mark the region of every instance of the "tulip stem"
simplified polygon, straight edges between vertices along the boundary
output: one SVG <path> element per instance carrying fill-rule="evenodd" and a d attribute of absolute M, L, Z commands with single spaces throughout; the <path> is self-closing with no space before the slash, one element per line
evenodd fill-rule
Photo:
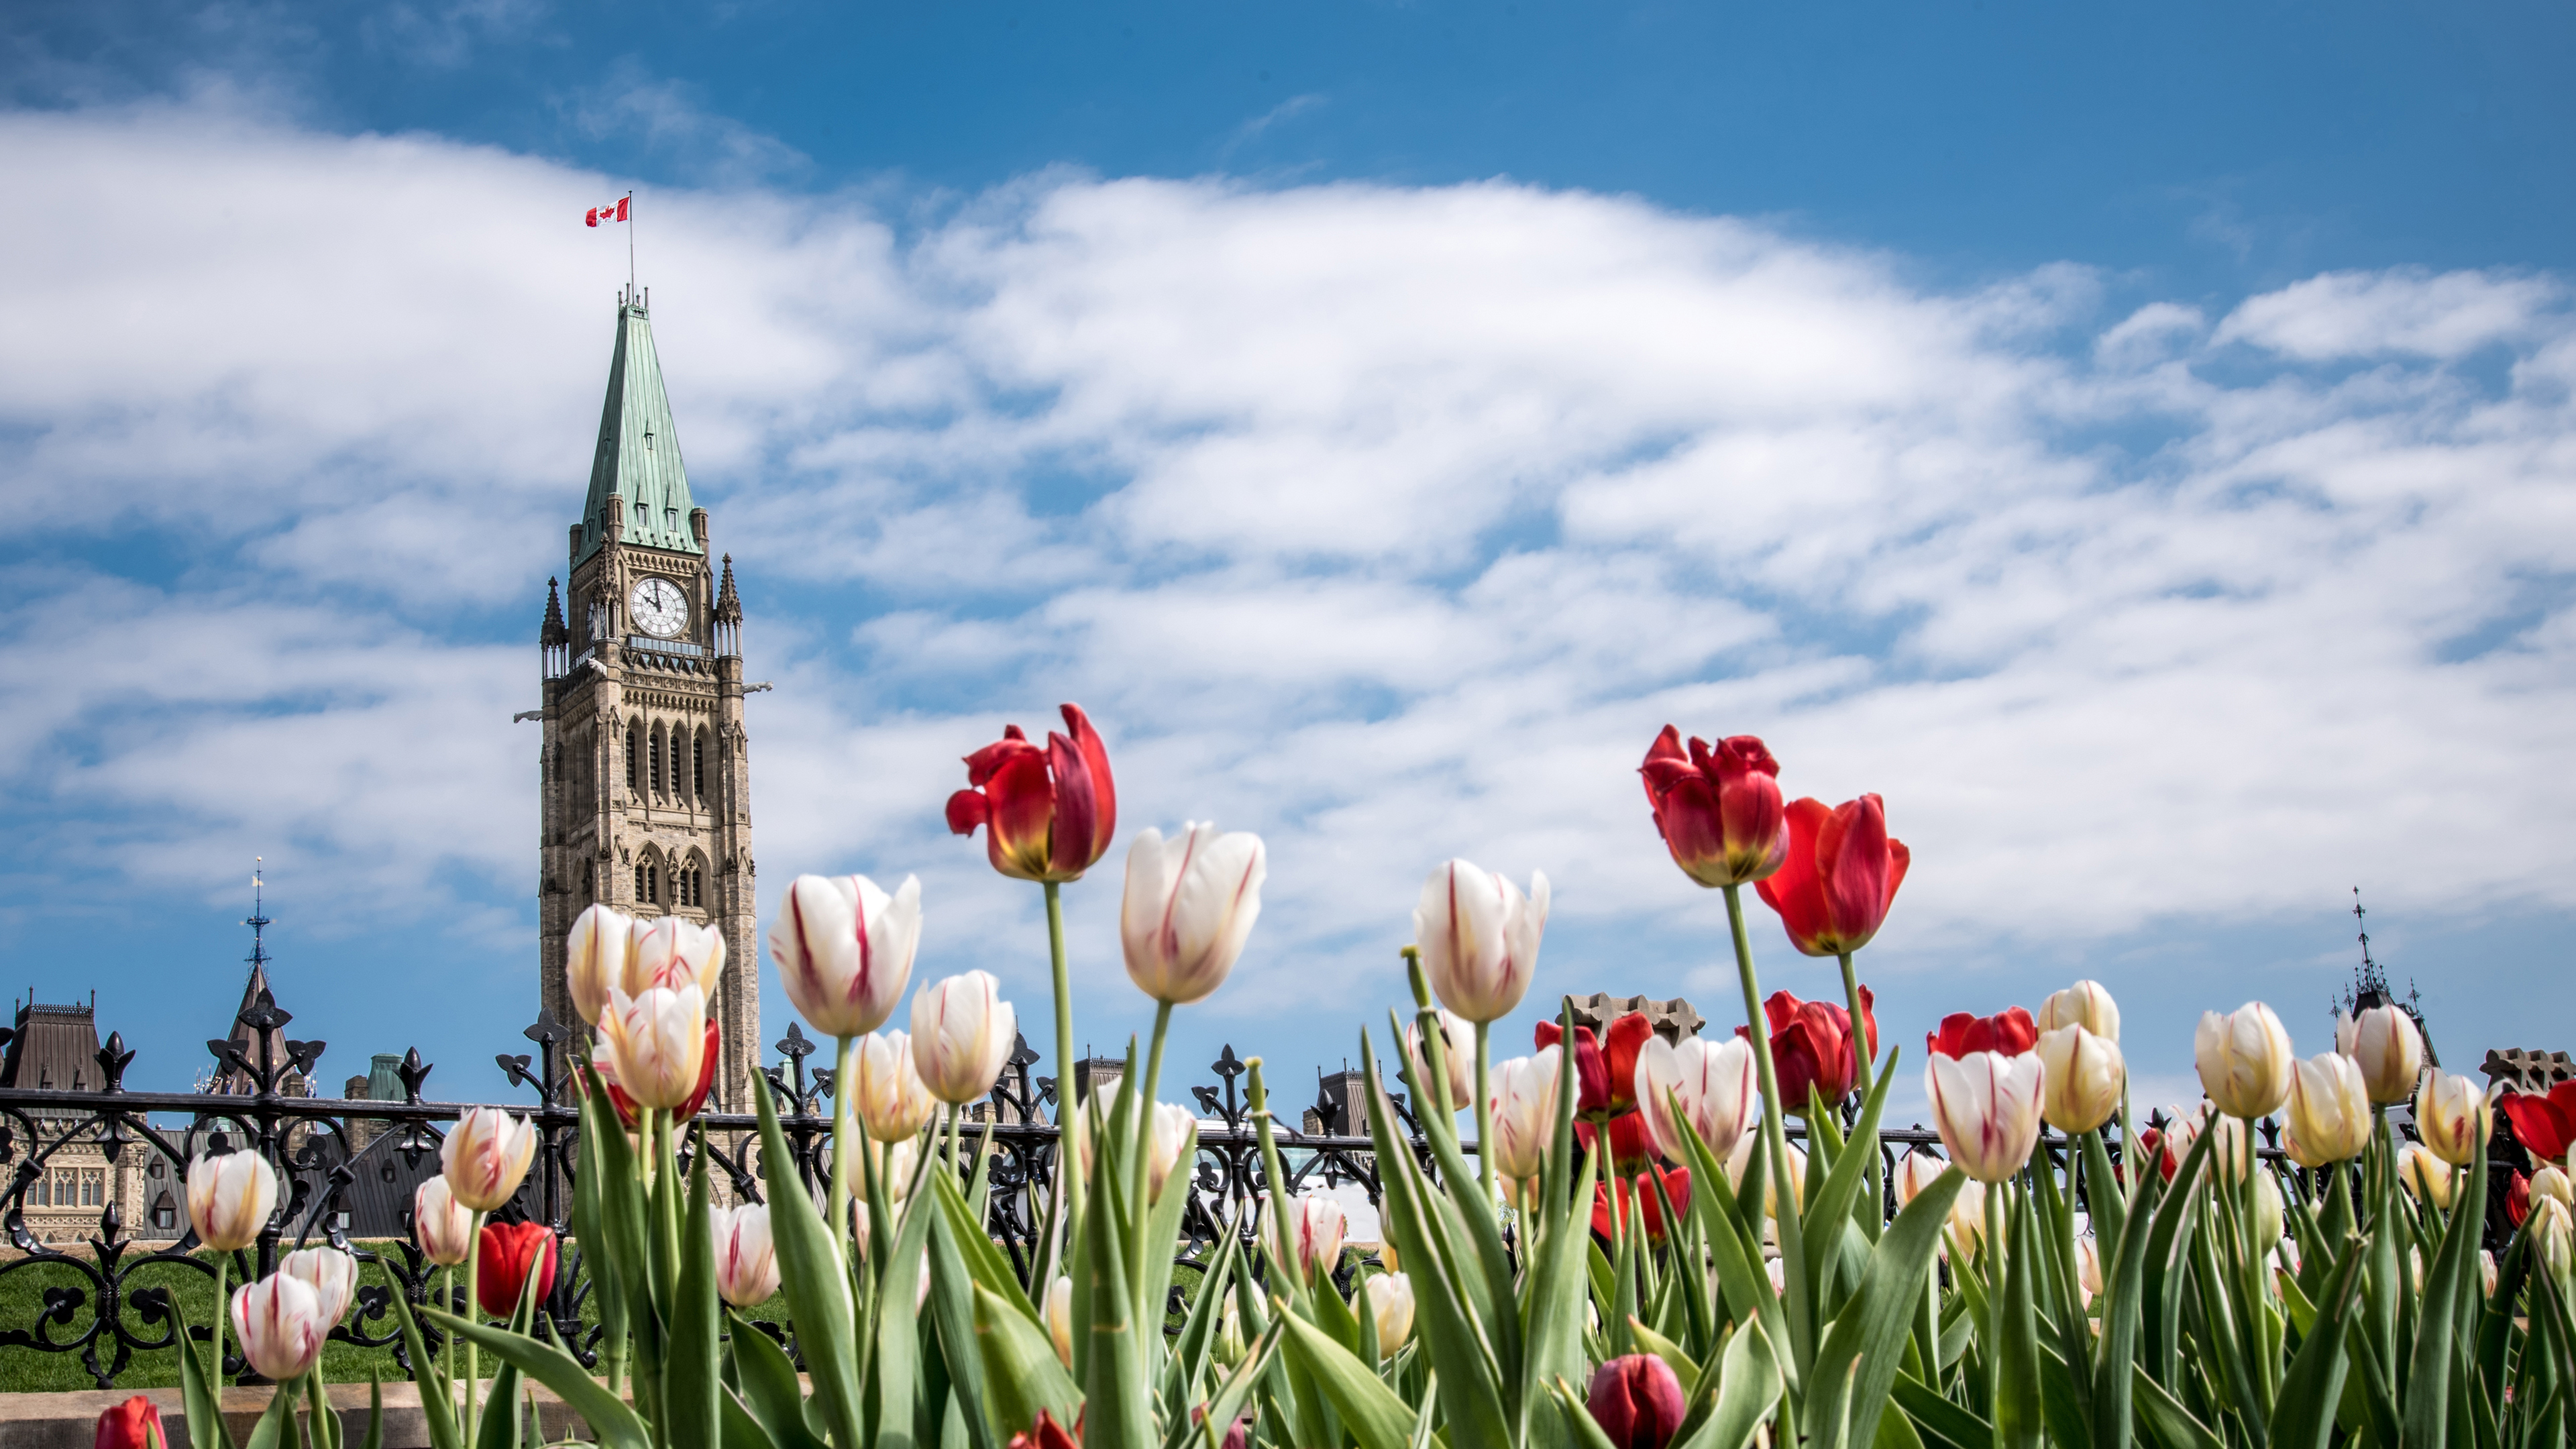
<path fill-rule="evenodd" d="M 1794 1362 L 1803 1368 L 1812 1358 L 1812 1334 L 1802 1239 L 1800 1235 L 1798 1186 L 1791 1177 L 1780 1088 L 1738 885 L 1722 886 L 1747 1014 L 1747 1033 L 1753 1044 L 1765 1106 L 1764 1125 L 1768 1158 L 1777 1196 L 1776 1212 Z"/>
<path fill-rule="evenodd" d="M 1131 1279 L 1141 1288 L 1146 1266 L 1154 1249 L 1142 1227 L 1150 1220 L 1149 1195 L 1154 1126 L 1153 1117 L 1168 1028 L 1173 1008 L 1172 1003 L 1158 1000 L 1142 1092 L 1137 1098 L 1134 1113 L 1135 1126 L 1131 1140 L 1134 1163 L 1131 1173 L 1132 1191 L 1130 1201 L 1138 1228 Z"/>
<path fill-rule="evenodd" d="M 838 1247 L 850 1231 L 849 1194 L 849 1148 L 853 1115 L 852 1103 L 853 1083 L 851 1074 L 855 1037 L 847 1035 L 838 1037 L 834 1071 L 833 1150 L 829 1204 L 832 1240 Z M 845 1270 L 856 1252 L 855 1246 L 841 1258 Z"/>
<path fill-rule="evenodd" d="M 225 1325 L 228 1318 L 228 1272 L 231 1254 L 219 1251 L 216 1255 L 216 1271 L 212 1338 L 214 1352 L 212 1382 L 218 1391 L 225 1387 L 224 1364 Z"/>
<path fill-rule="evenodd" d="M 472 1214 L 469 1223 L 470 1231 L 466 1264 L 466 1301 L 462 1309 L 468 1321 L 479 1321 L 479 1266 L 481 1231 L 484 1215 L 478 1211 Z M 470 1433 L 477 1422 L 476 1413 L 479 1383 L 479 1355 L 477 1345 L 470 1338 L 465 1345 L 466 1370 L 464 1423 Z"/>
<path fill-rule="evenodd" d="M 1475 1023 L 1475 1096 L 1474 1117 L 1477 1133 L 1477 1149 L 1482 1190 L 1489 1205 L 1495 1201 L 1496 1175 L 1493 1154 L 1490 1086 L 1491 1066 L 1489 1037 L 1490 1023 L 1481 1021 Z"/>
<path fill-rule="evenodd" d="M 1849 1015 L 1849 1025 L 1856 1070 L 1854 1081 L 1856 1089 L 1864 1094 L 1864 1103 L 1874 1080 L 1875 1045 L 1874 1033 L 1864 1012 L 1851 951 L 1838 952 Z M 1874 1142 L 1866 1145 L 1865 1190 L 1876 1214 L 1884 1203 L 1878 1147 Z M 1880 1219 L 1874 1216 L 1869 1220 L 1874 1223 Z"/>
<path fill-rule="evenodd" d="M 1066 1149 L 1069 1134 L 1065 1129 L 1074 1105 L 1074 1069 L 1072 1013 L 1059 882 L 1042 881 L 1048 923 L 1057 1050 L 1057 1124 L 1059 1128 L 1058 1166 L 1061 1185 L 1058 1196 L 1066 1203 L 1065 1226 L 1069 1231 L 1081 1212 L 1083 1185 Z"/>

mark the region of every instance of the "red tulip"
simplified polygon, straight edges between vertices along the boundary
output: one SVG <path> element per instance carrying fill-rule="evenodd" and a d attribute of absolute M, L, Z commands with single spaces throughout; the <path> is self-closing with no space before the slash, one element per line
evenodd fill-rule
<path fill-rule="evenodd" d="M 2139 1129 L 2137 1144 L 2139 1152 L 2156 1161 L 2164 1182 L 2172 1182 L 2197 1136 L 2197 1128 L 2189 1122 L 2177 1122 L 2175 1132 L 2162 1131 L 2152 1126 Z M 2124 1162 L 2121 1174 L 2123 1183 L 2127 1181 Z"/>
<path fill-rule="evenodd" d="M 1993 1016 L 1981 1018 L 1969 1013 L 1953 1013 L 1943 1018 L 1939 1032 L 1927 1034 L 1927 1053 L 1959 1058 L 1973 1052 L 1986 1051 L 2013 1057 L 2035 1049 L 2039 1030 L 2028 1011 L 2017 1005 Z"/>
<path fill-rule="evenodd" d="M 1649 1241 L 1660 1245 L 1668 1235 L 1659 1200 L 1645 1173 L 1629 1178 L 1621 1175 L 1596 1185 L 1592 1217 L 1592 1231 L 1606 1239 L 1611 1236 L 1614 1210 L 1619 1221 L 1625 1221 L 1632 1193 L 1641 1202 Z M 1667 1170 L 1652 1166 L 1647 1170 L 1664 1184 L 1664 1194 L 1670 1197 L 1676 1215 L 1688 1213 L 1692 1199 L 1692 1182 L 1688 1169 Z M 1617 1188 L 1615 1210 L 1612 1189 Z"/>
<path fill-rule="evenodd" d="M 95 1449 L 167 1449 L 169 1440 L 156 1405 L 147 1396 L 137 1395 L 104 1411 L 96 1422 Z"/>
<path fill-rule="evenodd" d="M 1819 1001 L 1803 1001 L 1784 990 L 1774 993 L 1764 1004 L 1770 1030 L 1770 1043 L 1784 1111 L 1804 1115 L 1811 1083 L 1829 1107 L 1851 1092 L 1856 1072 L 1849 1015 L 1842 1007 Z M 1859 988 L 1869 1057 L 1875 1059 L 1874 995 L 1866 985 Z M 1736 1034 L 1750 1038 L 1746 1028 L 1739 1027 Z"/>
<path fill-rule="evenodd" d="M 1600 1366 L 1591 1383 L 1586 1407 L 1616 1449 L 1664 1449 L 1680 1428 L 1687 1404 L 1676 1374 L 1660 1357 L 1648 1353 L 1613 1358 Z"/>
<path fill-rule="evenodd" d="M 1877 932 L 1910 864 L 1909 850 L 1887 834 L 1881 797 L 1871 793 L 1835 808 L 1809 797 L 1787 805 L 1788 848 L 1779 872 L 1757 883 L 1757 894 L 1778 913 L 1795 948 L 1809 956 L 1832 956 L 1861 949 Z"/>
<path fill-rule="evenodd" d="M 482 1229 L 477 1277 L 477 1301 L 485 1312 L 498 1317 L 514 1316 L 523 1288 L 532 1272 L 536 1275 L 535 1298 L 542 1303 L 553 1287 L 557 1263 L 557 1247 L 554 1232 L 542 1222 L 488 1223 Z"/>
<path fill-rule="evenodd" d="M 1654 1030 L 1642 1012 L 1631 1012 L 1614 1019 L 1608 1027 L 1606 1049 L 1597 1042 L 1590 1028 L 1579 1026 L 1574 1029 L 1578 1095 L 1575 1116 L 1600 1118 L 1635 1107 L 1634 1080 L 1637 1057 Z M 1554 1021 L 1537 1022 L 1534 1037 L 1539 1050 L 1561 1044 L 1562 1031 Z"/>
<path fill-rule="evenodd" d="M 2514 1174 L 2504 1202 L 2510 1225 L 2519 1228 L 2531 1213 L 2532 1201 L 2531 1183 L 2528 1176 L 2518 1171 Z"/>
<path fill-rule="evenodd" d="M 1050 1410 L 1041 1409 L 1037 1419 L 1030 1429 L 1014 1436 L 1009 1442 L 1007 1449 L 1081 1449 L 1081 1419 L 1069 1430 L 1055 1419 Z"/>
<path fill-rule="evenodd" d="M 1716 887 L 1756 882 L 1780 869 L 1790 843 L 1783 798 L 1777 782 L 1778 764 L 1757 736 L 1723 738 L 1714 748 L 1694 736 L 1685 754 L 1678 731 L 1668 724 L 1650 749 L 1640 770 L 1658 828 L 1679 868 L 1703 886 Z"/>
<path fill-rule="evenodd" d="M 710 1017 L 705 1024 L 703 1057 L 699 1080 L 686 1102 L 672 1111 L 675 1124 L 692 1120 L 703 1108 L 711 1092 L 717 1071 L 721 1042 L 718 1023 Z M 626 1129 L 631 1132 L 640 1131 L 638 1105 L 616 1080 L 615 1071 L 605 1054 L 592 1061 L 591 1067 L 606 1090 L 612 1105 Z"/>
<path fill-rule="evenodd" d="M 1608 1120 L 1608 1168 L 1622 1175 L 1629 1175 L 1646 1169 L 1658 1155 L 1646 1126 L 1644 1115 L 1641 1111 L 1629 1111 Z M 1588 1121 L 1577 1121 L 1574 1125 L 1578 1148 L 1590 1150 L 1601 1129 Z"/>
<path fill-rule="evenodd" d="M 1075 881 L 1106 852 L 1115 831 L 1114 785 L 1104 744 L 1079 706 L 1068 703 L 1060 707 L 1070 733 L 1051 733 L 1045 751 L 1030 743 L 1017 725 L 1007 726 L 1002 739 L 966 757 L 970 788 L 953 793 L 946 806 L 947 823 L 955 835 L 971 835 L 978 826 L 986 828 L 989 858 L 995 869 L 1008 876 L 1042 882 Z"/>
<path fill-rule="evenodd" d="M 2565 1166 L 2572 1146 L 2576 1148 L 2576 1079 L 2559 1083 L 2545 1095 L 2516 1091 L 2507 1092 L 2498 1103 L 2512 1124 L 2515 1139 L 2533 1158 Z"/>

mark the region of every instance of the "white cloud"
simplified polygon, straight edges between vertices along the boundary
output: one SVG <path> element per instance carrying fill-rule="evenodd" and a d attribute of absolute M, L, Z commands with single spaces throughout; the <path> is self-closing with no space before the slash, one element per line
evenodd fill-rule
<path fill-rule="evenodd" d="M 2551 317 L 2565 298 L 2565 287 L 2553 278 L 2472 271 L 2433 274 L 2415 270 L 2344 272 L 2321 275 L 2246 301 L 2220 323 L 2217 341 L 2244 341 L 2308 361 L 2402 353 L 2452 359 L 2492 344 L 2526 337 L 2543 327 L 2563 331 L 2564 317 Z"/>
<path fill-rule="evenodd" d="M 941 961 L 1027 975 L 1034 895 L 994 877 L 938 820 L 965 751 L 1071 697 L 1104 721 L 1132 826 L 1211 817 L 1271 839 L 1273 882 L 1254 954 L 1209 1019 L 1345 1024 L 1377 995 L 1421 873 L 1448 853 L 1558 882 L 1561 985 L 1671 990 L 1703 959 L 1708 902 L 1664 865 L 1633 771 L 1657 727 L 1769 736 L 1797 793 L 1881 792 L 1917 857 L 1884 960 L 1962 967 L 1995 953 L 2053 974 L 2064 952 L 2173 925 L 2261 921 L 2366 883 L 2379 903 L 2424 915 L 2576 907 L 2561 729 L 2571 700 L 2575 336 L 2557 279 L 2496 274 L 2333 274 L 2240 302 L 2217 327 L 2178 302 L 2104 313 L 2101 278 L 2063 266 L 1961 294 L 1910 283 L 1903 261 L 1624 200 L 1506 185 L 1282 189 L 1047 174 L 903 233 L 852 197 L 798 198 L 742 184 L 652 197 L 656 320 L 691 468 L 752 608 L 754 773 L 771 890 L 807 867 L 924 873 Z M 8 788 L 53 812 L 137 889 L 197 883 L 210 827 L 290 833 L 360 912 L 509 914 L 531 861 L 522 740 L 503 721 L 532 701 L 537 592 L 579 505 L 620 257 L 577 218 L 607 178 L 431 137 L 328 137 L 196 111 L 0 117 L 0 177 L 43 223 L 0 235 L 0 296 L 20 344 L 0 354 L 0 493 L 33 546 L 77 552 L 9 578 L 31 626 L 0 656 L 0 733 L 25 763 Z M 1115 977 L 1104 886 L 1072 892 L 1086 978 Z M 2322 379 L 2231 343 L 2298 361 L 2364 356 L 2372 369 Z M 2501 346 L 2507 375 L 2451 363 Z"/>

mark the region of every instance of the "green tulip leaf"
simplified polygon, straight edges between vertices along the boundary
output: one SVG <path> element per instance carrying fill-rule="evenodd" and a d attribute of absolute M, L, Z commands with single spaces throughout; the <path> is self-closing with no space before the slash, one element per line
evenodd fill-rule
<path fill-rule="evenodd" d="M 709 1156 L 701 1126 L 691 1166 L 687 1203 L 677 1246 L 679 1260 L 668 1325 L 669 1339 L 664 1367 L 664 1438 L 671 1443 L 712 1443 L 720 1437 L 722 1418 L 720 1359 L 721 1306 L 717 1290 L 708 1175 Z"/>
<path fill-rule="evenodd" d="M 1983 1419 L 1907 1374 L 1900 1373 L 1893 1383 L 1891 1397 L 1918 1428 L 1951 1449 L 1990 1449 L 1995 1440 L 1992 1427 Z"/>
<path fill-rule="evenodd" d="M 794 1168 L 797 1158 L 785 1141 L 769 1091 L 755 1078 L 753 1095 L 759 1120 L 772 1234 L 782 1285 L 824 1424 L 837 1449 L 861 1449 L 866 1444 L 856 1367 L 859 1349 L 849 1277 L 834 1237 Z"/>
<path fill-rule="evenodd" d="M 1804 1406 L 1806 1433 L 1822 1449 L 1836 1449 L 1847 1426 L 1852 1446 L 1873 1444 L 1884 1402 L 1900 1366 L 1900 1353 L 1952 1204 L 1968 1179 L 1955 1164 L 1914 1197 L 1871 1251 L 1867 1273 L 1827 1330 L 1817 1358 L 1812 1392 Z"/>
<path fill-rule="evenodd" d="M 1584 1449 L 1618 1449 L 1591 1414 L 1583 1400 L 1561 1375 L 1550 1382 L 1549 1389 L 1555 1402 L 1567 1436 Z"/>
<path fill-rule="evenodd" d="M 1311 1379 L 1330 1403 L 1346 1429 L 1356 1437 L 1362 1449 L 1409 1449 L 1417 1414 L 1357 1358 L 1321 1330 L 1290 1314 L 1281 1314 L 1278 1323 L 1284 1331 L 1283 1348 L 1293 1372 Z"/>
<path fill-rule="evenodd" d="M 406 1295 L 398 1291 L 391 1295 L 399 1320 L 406 1354 L 412 1365 L 432 1449 L 461 1449 L 462 1441 L 453 1397 L 454 1389 L 439 1368 L 439 1360 L 425 1349 L 422 1332 Z M 216 1415 L 216 1436 L 224 1436 L 220 1414 Z M 207 1442 L 229 1445 L 229 1437 L 216 1437 Z"/>
<path fill-rule="evenodd" d="M 591 1377 L 586 1369 L 560 1347 L 517 1333 L 476 1323 L 435 1309 L 425 1310 L 435 1326 L 477 1345 L 546 1386 L 584 1419 L 601 1444 L 612 1449 L 651 1449 L 653 1438 L 637 1412 Z"/>
<path fill-rule="evenodd" d="M 2139 1365 L 2133 1367 L 2137 1406 L 2148 1428 L 2164 1449 L 2226 1449 L 2225 1443 Z"/>
<path fill-rule="evenodd" d="M 1759 1318 L 1749 1321 L 1732 1336 L 1718 1365 L 1719 1375 L 1714 1409 L 1697 1428 L 1676 1449 L 1746 1449 L 1754 1440 L 1761 1426 L 1769 1420 L 1786 1390 L 1781 1363 Z"/>
<path fill-rule="evenodd" d="M 738 1388 L 745 1408 L 758 1420 L 775 1449 L 827 1449 L 808 1424 L 798 1372 L 783 1348 L 763 1330 L 737 1320 L 727 1338 L 733 1370 L 730 1380 Z"/>
<path fill-rule="evenodd" d="M 2270 1425 L 2271 1443 L 2278 1449 L 2330 1449 L 2348 1363 L 2342 1345 L 2358 1290 L 2365 1252 L 2359 1239 L 2345 1243 L 2303 1342 L 2285 1377 Z"/>

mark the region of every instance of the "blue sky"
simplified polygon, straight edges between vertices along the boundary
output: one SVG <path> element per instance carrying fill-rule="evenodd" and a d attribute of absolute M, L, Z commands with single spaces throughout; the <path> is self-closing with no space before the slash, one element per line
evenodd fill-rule
<path fill-rule="evenodd" d="M 959 754 L 1081 698 L 1113 741 L 1131 829 L 1209 816 L 1272 841 L 1271 902 L 1236 983 L 1181 1024 L 1180 1062 L 1264 1050 L 1292 1083 L 1383 1019 L 1415 883 L 1447 854 L 1558 882 L 1541 990 L 1682 992 L 1725 1016 L 1717 905 L 1662 864 L 1631 771 L 1657 726 L 1769 736 L 1794 793 L 1882 792 L 1918 870 L 1865 965 L 1891 1038 L 2096 975 L 2121 995 L 2150 1095 L 2181 1096 L 2196 1011 L 2271 998 L 2309 1051 L 2352 960 L 2348 889 L 2364 888 L 2383 960 L 2417 984 L 2453 1066 L 2576 1017 L 2568 970 L 2573 410 L 2570 17 L 2553 7 L 1950 7 L 781 5 L 598 7 L 476 0 L 399 6 L 23 5 L 0 25 L 0 169 L 19 205 L 0 250 L 0 495 L 10 503 L 0 693 L 13 838 L 0 948 L 44 1000 L 97 990 L 152 1085 L 184 1083 L 237 993 L 248 857 L 270 857 L 280 984 L 335 1075 L 416 1042 L 450 1094 L 486 1096 L 533 1003 L 533 787 L 534 619 L 580 496 L 623 255 L 579 210 L 631 185 L 683 447 L 752 610 L 754 773 L 765 903 L 805 868 L 925 878 L 924 970 L 995 969 L 1033 1021 L 1047 1010 L 1034 891 L 994 879 L 936 820 Z M 1108 873 L 1074 891 L 1083 1036 L 1105 1048 L 1144 1020 L 1117 976 Z M 1766 928 L 1766 981 L 1831 994 Z"/>

